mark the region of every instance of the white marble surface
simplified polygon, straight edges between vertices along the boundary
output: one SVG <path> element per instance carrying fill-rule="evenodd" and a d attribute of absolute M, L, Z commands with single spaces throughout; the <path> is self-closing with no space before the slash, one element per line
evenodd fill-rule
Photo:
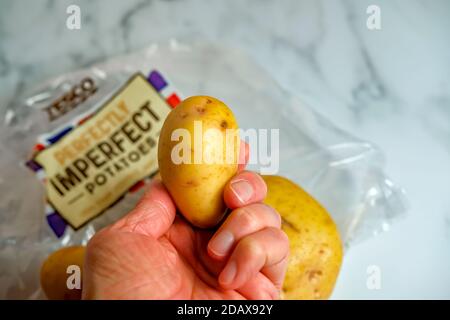
<path fill-rule="evenodd" d="M 405 187 L 411 202 L 410 214 L 393 225 L 390 231 L 352 247 L 346 255 L 342 271 L 333 298 L 450 298 L 450 43 L 448 33 L 450 29 L 450 2 L 443 0 L 375 1 L 277 1 L 273 0 L 251 1 L 73 1 L 24 1 L 0 0 L 0 113 L 11 98 L 41 80 L 88 64 L 108 56 L 141 48 L 156 40 L 179 39 L 207 39 L 243 49 L 262 65 L 289 91 L 310 99 L 316 108 L 341 127 L 362 138 L 374 142 L 384 150 L 388 160 L 387 171 L 392 179 Z M 80 30 L 71 31 L 66 28 L 66 9 L 69 4 L 78 4 L 81 9 L 82 24 Z M 376 3 L 381 9 L 381 30 L 369 31 L 366 27 L 366 7 Z M 378 265 L 381 270 L 381 290 L 369 290 L 366 285 L 368 265 Z"/>

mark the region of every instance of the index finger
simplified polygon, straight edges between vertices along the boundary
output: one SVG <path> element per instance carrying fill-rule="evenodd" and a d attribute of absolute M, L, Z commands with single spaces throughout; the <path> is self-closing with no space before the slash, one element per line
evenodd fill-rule
<path fill-rule="evenodd" d="M 240 172 L 244 170 L 249 160 L 249 144 L 244 141 L 245 140 L 240 140 L 240 146 L 238 164 L 238 172 Z"/>
<path fill-rule="evenodd" d="M 247 205 L 255 203 L 262 202 L 266 196 L 267 192 L 267 188 L 266 184 L 260 175 L 254 172 L 248 171 L 242 171 L 234 176 L 226 185 L 224 189 L 224 195 L 223 193 L 224 200 L 228 208 L 235 209 Z"/>

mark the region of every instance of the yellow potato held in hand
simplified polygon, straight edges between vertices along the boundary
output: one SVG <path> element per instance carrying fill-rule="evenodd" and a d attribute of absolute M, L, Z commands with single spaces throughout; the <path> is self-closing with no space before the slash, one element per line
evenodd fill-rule
<path fill-rule="evenodd" d="M 226 207 L 223 198 L 223 191 L 226 184 L 236 173 L 238 167 L 239 139 L 238 126 L 232 111 L 222 102 L 214 98 L 206 96 L 194 96 L 184 100 L 174 109 L 170 112 L 161 129 L 158 148 L 158 159 L 161 178 L 183 216 L 195 226 L 203 228 L 213 227 L 221 221 L 226 211 Z"/>
<path fill-rule="evenodd" d="M 263 176 L 268 188 L 268 193 L 264 202 L 277 210 L 282 218 L 282 228 L 289 238 L 290 244 L 290 253 L 287 271 L 283 286 L 282 298 L 287 299 L 327 299 L 332 293 L 342 262 L 343 249 L 337 227 L 325 209 L 313 198 L 299 186 L 287 179 L 279 176 Z"/>
<path fill-rule="evenodd" d="M 74 288 L 70 290 L 67 285 L 67 281 L 71 274 L 68 270 L 69 266 L 79 266 L 79 276 L 81 277 L 83 266 L 85 251 L 85 246 L 72 246 L 60 249 L 52 253 L 44 262 L 41 268 L 40 277 L 41 286 L 48 299 L 53 300 L 80 300 L 82 290 Z M 74 271 L 69 270 L 76 276 Z"/>

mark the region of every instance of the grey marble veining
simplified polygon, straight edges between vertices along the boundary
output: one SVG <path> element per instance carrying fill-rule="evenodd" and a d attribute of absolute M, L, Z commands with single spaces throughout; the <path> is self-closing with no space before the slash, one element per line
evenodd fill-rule
<path fill-rule="evenodd" d="M 411 211 L 408 217 L 393 226 L 391 231 L 353 248 L 347 255 L 335 294 L 335 298 L 411 298 L 450 297 L 450 227 L 448 214 L 450 182 L 450 42 L 447 37 L 450 26 L 450 1 L 395 0 L 359 1 L 354 0 L 310 1 L 303 0 L 221 1 L 180 0 L 172 1 L 145 0 L 121 1 L 24 1 L 0 0 L 0 111 L 1 115 L 11 99 L 46 78 L 84 66 L 113 55 L 134 51 L 154 42 L 173 38 L 188 42 L 201 39 L 243 49 L 272 74 L 285 89 L 305 100 L 317 110 L 354 135 L 374 142 L 385 151 L 388 163 L 387 171 L 394 179 L 405 187 L 411 200 Z M 378 263 L 384 272 L 383 290 L 371 291 L 365 286 L 366 266 Z M 81 30 L 67 30 L 65 23 L 68 4 L 77 4 L 81 7 L 82 25 Z M 366 9 L 371 3 L 381 7 L 381 30 L 369 31 L 366 26 Z"/>

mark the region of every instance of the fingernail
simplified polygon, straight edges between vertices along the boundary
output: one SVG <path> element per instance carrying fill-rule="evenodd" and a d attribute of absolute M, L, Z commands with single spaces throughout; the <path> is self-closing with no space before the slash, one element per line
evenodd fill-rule
<path fill-rule="evenodd" d="M 223 284 L 228 285 L 232 283 L 236 275 L 237 270 L 237 266 L 235 261 L 230 261 L 220 275 L 222 285 Z"/>
<path fill-rule="evenodd" d="M 226 230 L 222 230 L 224 231 L 221 231 L 213 238 L 209 244 L 210 249 L 215 255 L 219 256 L 223 256 L 227 255 L 233 244 L 234 240 L 234 235 L 230 232 Z"/>
<path fill-rule="evenodd" d="M 247 181 L 243 179 L 238 179 L 240 180 L 235 180 L 230 183 L 230 187 L 232 191 L 242 204 L 243 203 L 244 203 L 250 199 L 254 191 L 253 186 Z"/>

